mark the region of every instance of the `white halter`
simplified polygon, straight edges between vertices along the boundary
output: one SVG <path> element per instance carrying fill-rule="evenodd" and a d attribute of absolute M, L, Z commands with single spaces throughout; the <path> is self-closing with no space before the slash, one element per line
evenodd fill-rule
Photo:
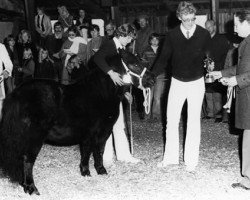
<path fill-rule="evenodd" d="M 131 77 L 131 75 L 135 76 L 135 77 L 139 78 L 139 84 L 138 88 L 142 89 L 143 91 L 144 98 L 144 102 L 143 104 L 145 108 L 145 113 L 148 114 L 149 114 L 151 105 L 151 90 L 152 89 L 143 87 L 142 82 L 143 77 L 147 69 L 145 66 L 141 74 L 139 75 L 135 73 L 128 69 L 127 65 L 125 64 L 123 60 L 122 59 L 122 63 L 126 71 L 126 75 L 129 75 Z M 130 78 L 130 83 L 132 83 L 132 79 Z"/>

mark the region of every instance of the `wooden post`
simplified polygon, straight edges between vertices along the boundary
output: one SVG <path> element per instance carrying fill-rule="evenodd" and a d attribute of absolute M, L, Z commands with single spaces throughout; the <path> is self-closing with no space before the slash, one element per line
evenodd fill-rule
<path fill-rule="evenodd" d="M 211 0 L 211 8 L 212 6 L 211 13 L 212 19 L 215 21 L 217 30 L 219 31 L 219 0 Z"/>
<path fill-rule="evenodd" d="M 31 32 L 32 36 L 32 39 L 35 39 L 35 26 L 34 22 L 35 18 L 35 4 L 34 0 L 26 0 L 24 1 L 25 5 L 25 20 L 26 18 L 27 29 Z"/>

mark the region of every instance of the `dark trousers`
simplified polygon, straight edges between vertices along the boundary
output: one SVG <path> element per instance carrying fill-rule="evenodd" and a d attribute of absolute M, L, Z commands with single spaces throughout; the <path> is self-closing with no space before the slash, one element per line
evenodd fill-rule
<path fill-rule="evenodd" d="M 135 100 L 136 110 L 139 114 L 142 113 L 144 113 L 144 108 L 143 104 L 144 100 L 143 92 L 142 90 L 137 88 L 138 87 L 133 87 L 132 92 Z"/>

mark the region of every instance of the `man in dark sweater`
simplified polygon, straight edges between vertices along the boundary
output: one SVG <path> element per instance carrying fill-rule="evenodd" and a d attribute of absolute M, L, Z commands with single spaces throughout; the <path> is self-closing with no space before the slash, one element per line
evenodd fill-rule
<path fill-rule="evenodd" d="M 206 104 L 207 118 L 215 118 L 215 122 L 217 123 L 222 122 L 222 119 L 225 123 L 227 120 L 227 116 L 225 110 L 223 113 L 223 95 L 225 100 L 226 98 L 226 93 L 227 87 L 222 85 L 222 84 L 217 81 L 214 81 L 216 82 L 206 84 L 206 92 L 205 96 L 206 100 Z M 210 32 L 211 40 L 209 44 L 209 57 L 213 60 L 215 65 L 214 69 L 215 71 L 219 71 L 223 69 L 224 67 L 226 56 L 229 49 L 229 43 L 225 36 L 217 34 L 216 31 L 216 25 L 214 21 L 212 20 L 208 20 L 205 24 L 206 29 Z"/>
<path fill-rule="evenodd" d="M 169 32 L 166 37 L 161 51 L 152 71 L 157 75 L 161 73 L 167 65 L 168 60 L 171 58 L 172 72 L 172 76 L 167 108 L 167 118 L 166 141 L 165 149 L 163 159 L 158 165 L 158 167 L 164 167 L 173 164 L 179 164 L 179 136 L 178 131 L 181 112 L 185 100 L 187 100 L 188 106 L 188 114 L 184 159 L 187 171 L 194 171 L 198 163 L 201 128 L 200 121 L 201 109 L 205 91 L 204 76 L 204 59 L 207 52 L 207 46 L 210 40 L 210 37 L 208 31 L 195 24 L 195 19 L 196 9 L 191 2 L 182 1 L 179 4 L 177 11 L 177 18 L 181 21 L 181 25 Z"/>

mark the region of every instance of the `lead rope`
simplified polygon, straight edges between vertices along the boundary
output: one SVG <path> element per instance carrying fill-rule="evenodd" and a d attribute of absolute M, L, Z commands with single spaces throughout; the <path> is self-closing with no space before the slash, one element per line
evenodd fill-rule
<path fill-rule="evenodd" d="M 145 109 L 145 113 L 148 114 L 150 113 L 151 105 L 151 89 L 149 88 L 143 88 L 144 102 L 143 104 Z"/>
<path fill-rule="evenodd" d="M 139 84 L 138 88 L 142 89 L 143 91 L 144 99 L 144 103 L 143 103 L 146 115 L 147 114 L 149 114 L 151 106 L 150 99 L 151 101 L 151 90 L 152 89 L 143 87 L 142 83 L 142 79 L 147 69 L 148 68 L 144 68 L 141 74 L 139 75 L 129 70 L 127 66 L 126 65 L 123 60 L 121 60 L 123 65 L 125 69 L 127 74 L 135 76 L 138 78 L 139 78 Z M 132 104 L 130 104 L 130 128 L 131 134 L 130 132 L 131 138 L 130 136 L 131 149 L 131 153 L 133 156 L 133 138 L 132 121 Z M 130 86 L 130 93 L 132 97 L 132 86 Z"/>
<path fill-rule="evenodd" d="M 131 101 L 129 108 L 130 122 L 130 137 L 131 151 L 132 156 L 134 152 L 133 143 L 133 134 L 132 119 L 132 103 Z M 130 85 L 130 94 L 132 97 L 132 85 Z"/>

